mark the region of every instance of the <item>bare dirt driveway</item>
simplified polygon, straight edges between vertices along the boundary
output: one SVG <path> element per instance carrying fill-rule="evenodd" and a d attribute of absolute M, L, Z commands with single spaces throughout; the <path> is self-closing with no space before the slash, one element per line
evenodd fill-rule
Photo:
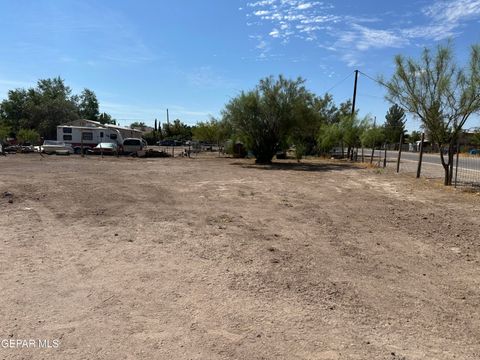
<path fill-rule="evenodd" d="M 348 164 L 310 161 L 300 164 L 287 161 L 273 166 L 254 166 L 253 161 L 209 157 L 164 159 L 94 158 L 24 155 L 0 157 L 0 341 L 0 359 L 406 359 L 480 359 L 480 197 L 443 188 L 435 183 L 358 168 Z M 58 345 L 50 348 L 11 347 L 7 341 L 24 339 L 56 340 Z"/>

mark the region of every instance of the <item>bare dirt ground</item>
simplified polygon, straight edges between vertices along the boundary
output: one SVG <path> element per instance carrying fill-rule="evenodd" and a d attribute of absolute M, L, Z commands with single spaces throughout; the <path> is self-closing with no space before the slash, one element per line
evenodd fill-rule
<path fill-rule="evenodd" d="M 271 166 L 255 166 L 252 161 L 209 157 L 165 159 L 92 158 L 50 156 L 42 159 L 36 154 L 0 157 L 0 339 L 58 339 L 61 345 L 54 349 L 0 348 L 0 359 L 449 359 L 480 359 L 480 197 L 444 188 L 436 183 L 338 163 L 308 161 L 298 165 L 292 161 Z"/>

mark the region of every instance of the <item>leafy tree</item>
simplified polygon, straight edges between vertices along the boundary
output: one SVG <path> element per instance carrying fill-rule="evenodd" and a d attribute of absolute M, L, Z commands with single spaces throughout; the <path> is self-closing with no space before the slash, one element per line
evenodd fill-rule
<path fill-rule="evenodd" d="M 33 144 L 38 142 L 40 138 L 40 136 L 38 132 L 34 130 L 30 129 L 20 129 L 17 134 L 17 140 L 21 143 L 28 143 Z"/>
<path fill-rule="evenodd" d="M 14 90 L 9 90 L 7 99 L 3 100 L 0 106 L 0 117 L 3 121 L 5 125 L 11 128 L 14 133 L 18 131 L 21 127 L 29 125 L 29 120 L 30 116 L 29 111 L 31 104 L 29 100 L 29 95 L 26 89 L 18 89 Z"/>
<path fill-rule="evenodd" d="M 12 90 L 8 92 L 8 97 L 0 105 L 0 117 L 16 134 L 21 128 L 28 129 L 33 129 L 39 132 L 43 136 L 47 138 L 55 138 L 56 134 L 56 127 L 60 124 L 78 119 L 78 110 L 75 97 L 71 95 L 71 89 L 65 85 L 63 79 L 57 78 L 39 80 L 36 87 L 27 90 L 23 89 Z"/>
<path fill-rule="evenodd" d="M 341 103 L 338 107 L 334 104 L 333 99 L 331 95 L 327 93 L 323 98 L 317 98 L 315 107 L 321 118 L 321 124 L 336 124 L 340 123 L 342 119 L 352 115 L 352 102 L 350 99 L 346 101 Z M 354 116 L 358 116 L 358 109 L 356 109 Z"/>
<path fill-rule="evenodd" d="M 97 97 L 93 91 L 85 88 L 80 95 L 78 101 L 78 111 L 81 118 L 85 119 L 94 120 L 98 120 L 99 116 L 99 105 Z"/>
<path fill-rule="evenodd" d="M 318 152 L 319 148 L 317 140 L 320 129 L 323 124 L 331 123 L 335 122 L 331 119 L 336 116 L 338 110 L 334 104 L 332 96 L 327 93 L 322 97 L 317 97 L 312 95 L 306 99 L 306 106 L 301 107 L 298 112 L 299 116 L 290 133 L 288 144 L 293 144 L 295 147 L 295 154 L 298 161 L 305 155 L 312 155 Z"/>
<path fill-rule="evenodd" d="M 145 131 L 145 130 L 147 126 L 144 122 L 133 122 L 130 126 L 131 129 L 140 129 L 141 131 Z"/>
<path fill-rule="evenodd" d="M 480 128 L 476 128 L 478 129 L 475 129 L 472 135 L 471 142 L 476 146 L 480 146 Z"/>
<path fill-rule="evenodd" d="M 163 123 L 163 127 L 162 134 L 164 139 L 184 141 L 192 139 L 192 127 L 182 122 L 178 118 L 172 123 Z"/>
<path fill-rule="evenodd" d="M 155 145 L 157 141 L 157 137 L 156 136 L 155 131 L 153 131 L 143 134 L 143 137 L 145 141 L 146 141 L 148 145 Z"/>
<path fill-rule="evenodd" d="M 9 136 L 11 132 L 11 128 L 5 124 L 1 122 L 0 123 L 0 144 Z"/>
<path fill-rule="evenodd" d="M 421 132 L 419 131 L 412 131 L 409 135 L 409 143 L 413 143 L 412 144 L 416 143 L 416 142 L 421 140 Z"/>
<path fill-rule="evenodd" d="M 460 132 L 471 114 L 480 111 L 480 45 L 472 45 L 469 64 L 463 68 L 458 67 L 453 57 L 450 44 L 439 47 L 434 55 L 429 49 L 424 49 L 421 59 L 417 61 L 411 58 L 405 58 L 399 54 L 395 59 L 395 72 L 390 80 L 386 84 L 388 91 L 386 98 L 393 103 L 398 103 L 402 108 L 418 117 L 429 135 L 429 140 L 439 147 L 441 160 L 444 170 L 444 185 L 452 185 L 454 156 L 455 148 Z M 447 153 L 446 158 L 443 151 Z"/>
<path fill-rule="evenodd" d="M 322 152 L 327 153 L 333 149 L 334 147 L 338 145 L 341 140 L 342 136 L 341 131 L 338 124 L 332 123 L 334 124 L 325 124 L 321 127 L 319 131 L 317 140 L 320 148 Z"/>
<path fill-rule="evenodd" d="M 306 145 L 304 144 L 305 143 L 299 142 L 295 144 L 295 157 L 298 162 L 300 162 L 300 161 L 305 154 L 306 150 Z"/>
<path fill-rule="evenodd" d="M 193 139 L 204 142 L 211 143 L 216 143 L 219 141 L 220 133 L 219 135 L 220 129 L 219 123 L 216 119 L 212 118 L 208 121 L 204 122 L 198 122 L 194 128 L 192 129 Z"/>
<path fill-rule="evenodd" d="M 347 146 L 347 156 L 349 157 L 353 155 L 353 150 L 361 144 L 361 136 L 363 132 L 368 125 L 368 120 L 359 120 L 356 116 L 352 118 L 351 114 L 345 115 L 337 122 L 323 125 L 318 134 L 318 141 L 322 150 L 327 152 L 336 146 L 342 146 L 342 157 L 344 154 L 344 147 Z"/>
<path fill-rule="evenodd" d="M 112 118 L 112 116 L 104 112 L 98 115 L 97 121 L 101 123 L 102 124 L 109 124 L 116 125 L 116 120 Z"/>
<path fill-rule="evenodd" d="M 262 79 L 253 91 L 243 92 L 227 104 L 223 112 L 224 120 L 232 124 L 234 130 L 243 140 L 249 149 L 253 151 L 257 163 L 270 163 L 276 152 L 286 146 L 288 136 L 292 134 L 292 128 L 313 121 L 314 110 L 313 103 L 314 95 L 305 89 L 303 79 L 289 80 L 280 75 L 277 79 L 270 77 Z"/>
<path fill-rule="evenodd" d="M 39 80 L 35 88 L 10 90 L 6 99 L 0 103 L 0 120 L 5 124 L 10 127 L 13 133 L 17 133 L 21 129 L 32 129 L 37 131 L 42 136 L 46 138 L 55 138 L 57 126 L 77 119 L 80 117 L 99 121 L 103 123 L 115 124 L 116 122 L 111 116 L 105 113 L 99 115 L 98 108 L 98 101 L 94 92 L 88 89 L 84 89 L 80 95 L 73 95 L 71 90 L 59 76 L 55 78 L 45 79 Z"/>
<path fill-rule="evenodd" d="M 361 144 L 361 140 L 360 138 L 366 126 L 365 121 L 361 121 L 355 116 L 347 115 L 342 118 L 339 124 L 340 131 L 342 143 L 342 148 L 345 144 L 347 147 L 347 157 L 353 156 L 353 149 Z"/>
<path fill-rule="evenodd" d="M 46 138 L 56 138 L 56 126 L 78 119 L 78 110 L 76 106 L 75 101 L 71 94 L 71 89 L 65 84 L 63 79 L 58 77 L 51 79 L 39 80 L 37 84 L 37 88 L 28 90 L 29 96 L 29 100 L 32 104 L 29 110 L 30 114 L 30 118 L 32 122 L 28 128 L 36 130 Z"/>
<path fill-rule="evenodd" d="M 375 125 L 375 124 L 367 127 L 361 136 L 361 140 L 362 146 L 374 149 L 382 145 L 385 141 L 385 136 L 383 128 Z"/>
<path fill-rule="evenodd" d="M 389 109 L 385 117 L 384 132 L 387 143 L 391 144 L 395 144 L 399 142 L 401 134 L 405 134 L 405 128 L 406 116 L 404 110 L 396 104 L 393 104 Z"/>

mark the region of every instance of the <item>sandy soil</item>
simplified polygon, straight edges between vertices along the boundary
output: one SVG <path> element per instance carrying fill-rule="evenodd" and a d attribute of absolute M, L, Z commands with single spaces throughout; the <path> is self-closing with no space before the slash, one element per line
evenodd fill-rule
<path fill-rule="evenodd" d="M 0 339 L 44 339 L 61 341 L 57 348 L 44 349 L 0 347 L 0 359 L 465 359 L 480 359 L 480 196 L 448 190 L 434 182 L 329 162 L 284 163 L 272 166 L 255 166 L 251 160 L 220 159 L 211 157 L 164 159 L 90 158 L 50 156 L 43 159 L 34 154 L 0 157 Z"/>

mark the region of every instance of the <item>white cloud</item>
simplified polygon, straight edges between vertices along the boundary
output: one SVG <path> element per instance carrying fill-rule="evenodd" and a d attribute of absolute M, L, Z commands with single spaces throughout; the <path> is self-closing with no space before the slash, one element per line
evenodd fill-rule
<path fill-rule="evenodd" d="M 424 9 L 424 14 L 440 22 L 445 22 L 457 24 L 462 20 L 466 20 L 480 16 L 480 0 L 455 0 L 453 1 L 436 1 L 433 5 L 429 6 Z"/>
<path fill-rule="evenodd" d="M 302 10 L 308 9 L 312 7 L 314 5 L 311 3 L 302 3 L 297 6 L 297 9 Z"/>
<path fill-rule="evenodd" d="M 402 14 L 392 12 L 365 16 L 363 15 L 339 14 L 333 5 L 317 1 L 295 0 L 263 0 L 247 3 L 247 8 L 251 8 L 249 15 L 258 20 L 257 25 L 263 28 L 268 25 L 272 30 L 263 35 L 272 38 L 272 49 L 276 39 L 281 40 L 282 45 L 288 43 L 292 38 L 301 39 L 305 41 L 314 41 L 318 47 L 341 53 L 340 58 L 350 66 L 358 66 L 361 53 L 371 49 L 394 48 L 400 48 L 419 41 L 438 41 L 458 35 L 467 21 L 480 19 L 480 0 L 433 0 L 431 4 L 421 9 L 418 14 L 406 13 Z M 266 57 L 266 50 L 257 46 L 257 50 L 261 50 L 262 57 Z M 404 19 L 400 26 L 399 19 Z"/>
<path fill-rule="evenodd" d="M 279 37 L 279 30 L 275 29 L 274 29 L 268 34 L 271 36 L 275 38 Z"/>
<path fill-rule="evenodd" d="M 396 34 L 392 31 L 386 30 L 373 29 L 363 26 L 357 24 L 353 24 L 353 28 L 355 31 L 355 36 L 353 36 L 353 41 L 350 41 L 351 45 L 353 42 L 355 46 L 358 50 L 364 51 L 372 48 L 390 48 L 401 47 L 408 44 L 408 40 Z"/>

